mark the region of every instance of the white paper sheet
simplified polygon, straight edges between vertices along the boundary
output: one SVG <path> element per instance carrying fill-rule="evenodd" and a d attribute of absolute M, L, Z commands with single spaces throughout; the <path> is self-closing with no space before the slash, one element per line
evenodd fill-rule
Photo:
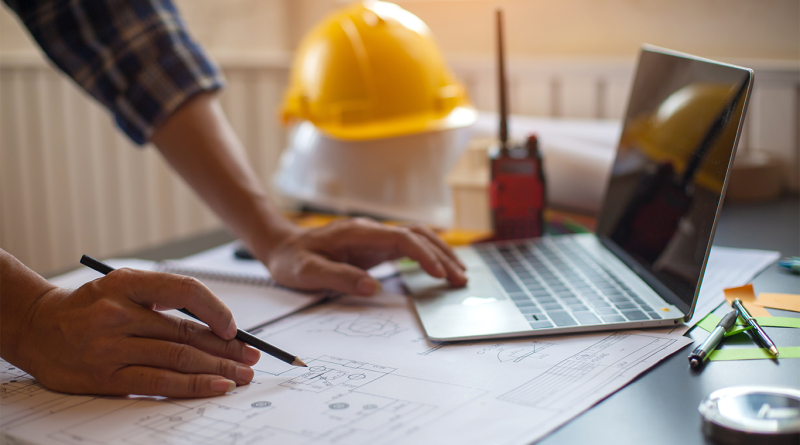
<path fill-rule="evenodd" d="M 723 289 L 727 288 L 741 286 L 751 282 L 753 278 L 770 265 L 776 262 L 780 258 L 780 253 L 776 251 L 771 251 L 713 246 L 709 255 L 709 259 L 704 276 L 694 314 L 691 320 L 686 324 L 687 328 L 693 326 L 718 306 L 725 301 Z"/>
<path fill-rule="evenodd" d="M 192 400 L 72 396 L 46 391 L 21 372 L 8 365 L 0 366 L 0 427 L 5 434 L 36 443 L 179 444 L 247 443 L 356 445 L 442 443 L 477 444 L 523 444 L 541 438 L 617 390 L 650 367 L 690 342 L 688 338 L 636 331 L 459 344 L 431 344 L 426 339 L 405 297 L 382 295 L 372 299 L 346 297 L 285 318 L 258 334 L 273 344 L 300 356 L 310 367 L 294 368 L 265 355 L 258 364 L 255 381 L 221 397 Z"/>

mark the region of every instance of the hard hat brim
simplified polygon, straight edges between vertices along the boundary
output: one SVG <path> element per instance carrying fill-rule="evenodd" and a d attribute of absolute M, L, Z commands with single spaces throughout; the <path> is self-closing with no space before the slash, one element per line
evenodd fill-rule
<path fill-rule="evenodd" d="M 469 106 L 459 106 L 454 108 L 446 116 L 415 115 L 411 117 L 378 121 L 349 125 L 333 124 L 329 122 L 321 123 L 316 123 L 312 121 L 319 130 L 331 137 L 346 140 L 366 140 L 401 136 L 419 133 L 461 128 L 473 125 L 477 120 L 477 110 Z"/>

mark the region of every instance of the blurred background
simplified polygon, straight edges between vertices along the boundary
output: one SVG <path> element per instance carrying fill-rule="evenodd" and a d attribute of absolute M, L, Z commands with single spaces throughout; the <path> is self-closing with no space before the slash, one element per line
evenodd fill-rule
<path fill-rule="evenodd" d="M 783 191 L 797 194 L 800 184 L 800 3 L 796 0 L 562 0 L 558 1 L 398 0 L 399 5 L 420 17 L 431 29 L 455 74 L 465 83 L 476 106 L 485 111 L 495 110 L 494 43 L 493 12 L 499 6 L 505 10 L 511 111 L 516 114 L 563 119 L 617 120 L 622 116 L 638 49 L 642 42 L 755 68 L 756 82 L 739 151 L 766 151 L 780 161 Z M 4 8 L 0 11 L 0 246 L 43 275 L 74 267 L 82 252 L 103 258 L 218 229 L 222 226 L 151 148 L 137 149 L 116 129 L 110 116 L 49 65 L 14 16 Z M 285 141 L 285 132 L 276 119 L 293 52 L 305 33 L 329 12 L 349 2 L 337 0 L 175 0 L 194 36 L 220 65 L 229 81 L 221 99 L 231 122 L 248 149 L 253 166 L 268 187 Z"/>

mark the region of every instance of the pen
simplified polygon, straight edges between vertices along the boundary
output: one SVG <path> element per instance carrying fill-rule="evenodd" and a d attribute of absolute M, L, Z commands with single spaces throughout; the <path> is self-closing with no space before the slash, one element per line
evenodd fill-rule
<path fill-rule="evenodd" d="M 784 258 L 778 262 L 779 266 L 784 268 L 794 273 L 800 273 L 800 257 L 792 257 L 788 258 Z"/>
<path fill-rule="evenodd" d="M 749 313 L 743 305 L 740 299 L 733 300 L 732 305 L 746 323 L 751 326 L 757 338 L 762 345 L 769 350 L 769 351 L 773 356 L 778 357 L 779 353 L 777 348 L 762 328 L 757 322 Z"/>
<path fill-rule="evenodd" d="M 737 317 L 737 311 L 734 310 L 724 316 L 706 340 L 701 343 L 698 347 L 694 349 L 688 358 L 690 366 L 693 368 L 697 368 L 706 360 L 713 350 L 717 347 L 724 337 L 725 333 L 734 325 Z"/>
<path fill-rule="evenodd" d="M 241 329 L 237 329 L 236 339 L 237 339 L 291 365 L 302 367 L 308 367 L 301 359 L 278 348 Z M 115 270 L 110 266 L 87 255 L 83 255 L 80 261 L 80 263 L 92 269 L 105 275 Z M 191 317 L 199 320 L 197 317 L 185 308 L 179 308 L 177 310 Z"/>

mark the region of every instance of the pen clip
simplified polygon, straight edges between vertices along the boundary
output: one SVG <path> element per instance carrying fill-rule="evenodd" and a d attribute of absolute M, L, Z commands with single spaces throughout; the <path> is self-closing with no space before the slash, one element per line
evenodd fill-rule
<path fill-rule="evenodd" d="M 742 318 L 745 322 L 749 322 L 753 318 L 744 306 L 741 300 L 737 298 L 733 300 L 732 305 Z"/>

